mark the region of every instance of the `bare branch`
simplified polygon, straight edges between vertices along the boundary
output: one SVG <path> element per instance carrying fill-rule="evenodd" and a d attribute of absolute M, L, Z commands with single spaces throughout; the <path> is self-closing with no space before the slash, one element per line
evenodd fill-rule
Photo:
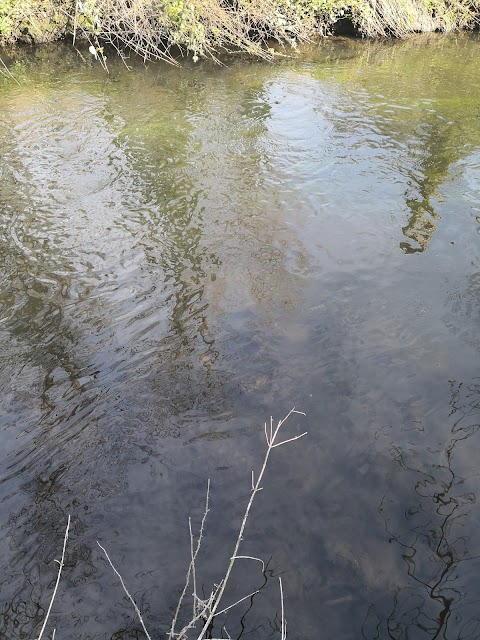
<path fill-rule="evenodd" d="M 125 593 L 131 602 L 140 621 L 145 634 L 149 640 L 152 640 L 147 630 L 140 611 L 133 598 L 127 589 L 122 577 L 118 571 L 113 564 L 107 552 L 103 546 L 97 541 L 97 544 L 104 553 L 109 563 L 113 570 L 120 580 Z"/>
<path fill-rule="evenodd" d="M 202 630 L 196 640 L 202 640 L 216 615 L 235 562 L 238 556 L 238 552 L 242 541 L 244 532 L 251 509 L 256 495 L 261 488 L 261 484 L 268 462 L 270 454 L 275 447 L 298 439 L 306 434 L 302 434 L 278 443 L 275 442 L 279 432 L 282 426 L 293 413 L 300 413 L 293 407 L 283 419 L 279 420 L 276 427 L 273 426 L 273 417 L 271 417 L 270 424 L 270 439 L 268 436 L 266 422 L 264 428 L 267 445 L 267 449 L 262 466 L 258 475 L 245 510 L 244 516 L 242 521 L 232 555 L 220 588 L 211 607 L 208 617 L 205 620 Z"/>
<path fill-rule="evenodd" d="M 236 555 L 235 560 L 242 559 L 248 559 L 257 561 L 261 563 L 262 565 L 262 572 L 266 571 L 265 570 L 265 564 L 263 560 L 259 558 L 250 556 L 245 556 L 241 555 L 243 556 L 237 556 Z"/>
<path fill-rule="evenodd" d="M 177 640 L 182 640 L 182 638 L 186 638 L 186 634 L 190 629 L 194 627 L 197 621 L 201 619 L 207 619 L 209 613 L 207 612 L 211 611 L 212 604 L 215 600 L 215 597 L 222 583 L 219 584 L 212 592 L 209 597 L 207 601 L 202 601 L 198 597 L 197 599 L 199 603 L 202 602 L 203 608 L 198 607 L 198 612 L 196 616 L 187 624 L 177 636 Z"/>
<path fill-rule="evenodd" d="M 284 601 L 283 588 L 281 576 L 279 576 L 280 593 L 281 597 L 281 640 L 286 640 L 286 626 L 284 614 Z"/>
<path fill-rule="evenodd" d="M 193 605 L 192 618 L 196 615 L 197 611 L 196 610 L 196 595 L 197 591 L 196 586 L 196 578 L 195 561 L 194 544 L 194 540 L 192 530 L 191 517 L 189 517 L 189 525 L 190 541 L 191 561 L 190 565 L 191 567 L 193 586 Z"/>
<path fill-rule="evenodd" d="M 199 600 L 196 590 L 196 585 L 195 562 L 201 546 L 206 519 L 209 509 L 210 479 L 208 479 L 206 496 L 205 507 L 200 527 L 199 534 L 195 551 L 193 553 L 193 538 L 191 526 L 191 520 L 189 519 L 190 536 L 191 544 L 191 559 L 186 578 L 185 585 L 180 596 L 172 622 L 169 634 L 169 640 L 172 640 L 175 636 L 175 626 L 180 612 L 181 606 L 187 590 L 190 580 L 190 576 L 193 571 L 194 592 L 193 593 L 193 619 L 197 620 L 200 616 L 196 616 Z M 180 633 L 184 633 L 183 629 Z"/>
<path fill-rule="evenodd" d="M 0 59 L 0 74 L 5 76 L 12 80 L 19 86 L 20 86 L 20 84 L 13 74 L 10 71 L 7 66 L 1 58 Z"/>
<path fill-rule="evenodd" d="M 305 432 L 299 435 L 283 441 L 279 443 L 274 444 L 272 447 L 273 448 L 278 447 L 290 442 L 297 440 L 306 435 L 307 435 L 308 432 Z"/>
<path fill-rule="evenodd" d="M 68 516 L 67 524 L 64 537 L 63 547 L 61 560 L 59 563 L 59 568 L 55 585 L 51 600 L 39 635 L 37 640 L 41 640 L 42 637 L 47 624 L 48 620 L 53 604 L 57 591 L 60 580 L 61 574 L 64 564 L 65 553 L 71 519 L 69 514 Z M 54 633 L 55 636 L 55 630 Z"/>
<path fill-rule="evenodd" d="M 259 590 L 257 590 L 243 597 L 231 605 L 225 608 L 219 612 L 215 613 L 214 616 L 217 616 L 222 614 L 239 604 L 245 600 L 259 593 Z"/>

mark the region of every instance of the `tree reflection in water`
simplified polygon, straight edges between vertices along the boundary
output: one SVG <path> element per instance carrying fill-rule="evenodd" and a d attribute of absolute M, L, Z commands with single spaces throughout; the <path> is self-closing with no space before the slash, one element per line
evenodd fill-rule
<path fill-rule="evenodd" d="M 479 473 L 467 471 L 472 465 L 467 465 L 476 446 L 476 439 L 470 440 L 479 430 L 480 400 L 480 379 L 468 386 L 450 380 L 451 399 L 450 406 L 451 431 L 443 437 L 444 446 L 437 447 L 427 446 L 421 451 L 415 449 L 414 439 L 410 435 L 404 445 L 391 444 L 391 453 L 403 478 L 407 477 L 414 482 L 415 499 L 409 502 L 405 500 L 406 507 L 403 513 L 399 513 L 399 500 L 385 495 L 379 507 L 390 543 L 398 545 L 408 576 L 405 584 L 397 587 L 390 610 L 381 612 L 376 605 L 370 606 L 362 628 L 362 637 L 369 640 L 386 637 L 396 640 L 423 638 L 442 638 L 448 640 L 472 640 L 480 638 L 480 616 L 476 602 L 469 594 L 474 593 L 475 567 L 480 551 L 474 532 L 478 515 L 474 511 L 476 500 L 473 483 Z"/>

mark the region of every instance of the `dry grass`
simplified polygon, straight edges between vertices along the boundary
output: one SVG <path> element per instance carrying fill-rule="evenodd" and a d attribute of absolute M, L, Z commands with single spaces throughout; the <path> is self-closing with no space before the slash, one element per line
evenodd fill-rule
<path fill-rule="evenodd" d="M 373 0 L 372 3 L 363 4 L 359 3 L 353 13 L 354 19 L 361 33 L 368 37 L 384 37 L 391 36 L 402 39 L 412 33 L 425 33 L 438 31 L 445 32 L 472 27 L 478 22 L 479 8 L 478 2 L 465 2 L 461 0 L 452 0 L 448 1 L 438 0 L 429 1 L 421 0 Z"/>
<path fill-rule="evenodd" d="M 477 23 L 480 11 L 480 0 L 0 0 L 0 44 L 25 40 L 37 43 L 52 41 L 68 35 L 89 39 L 91 52 L 107 68 L 103 48 L 105 43 L 111 44 L 127 63 L 127 56 L 133 53 L 146 59 L 160 59 L 176 63 L 179 54 L 190 53 L 196 60 L 200 55 L 216 59 L 219 54 L 227 52 L 244 52 L 270 60 L 274 54 L 269 44 L 272 40 L 293 47 L 317 34 L 329 33 L 339 18 L 349 18 L 357 28 L 360 34 L 369 37 L 387 36 L 404 37 L 413 32 L 447 31 L 471 27 Z"/>
<path fill-rule="evenodd" d="M 308 38 L 308 29 L 295 4 L 286 3 L 282 8 L 278 0 L 191 0 L 187 3 L 182 0 L 116 0 L 97 0 L 89 4 L 83 4 L 77 0 L 75 13 L 73 17 L 74 33 L 80 32 L 92 42 L 98 50 L 101 42 L 106 42 L 113 46 L 125 61 L 125 53 L 133 52 L 145 59 L 161 59 L 175 62 L 172 51 L 188 51 L 195 57 L 206 56 L 216 60 L 219 53 L 242 51 L 262 58 L 271 58 L 273 52 L 268 46 L 269 39 L 291 43 Z"/>

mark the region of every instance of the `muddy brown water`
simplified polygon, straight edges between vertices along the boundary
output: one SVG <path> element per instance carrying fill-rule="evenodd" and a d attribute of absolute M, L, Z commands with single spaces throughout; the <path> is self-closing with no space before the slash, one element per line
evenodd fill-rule
<path fill-rule="evenodd" d="M 480 514 L 478 506 L 480 443 L 480 44 L 479 35 L 425 36 L 391 44 L 334 39 L 272 64 L 231 58 L 223 68 L 206 62 L 177 68 L 131 60 L 131 71 L 111 58 L 110 76 L 66 47 L 44 47 L 4 57 L 20 83 L 0 79 L 0 611 L 0 638 L 36 638 L 53 590 L 68 513 L 73 518 L 64 571 L 47 632 L 61 639 L 129 640 L 144 637 L 118 582 L 95 541 L 103 543 L 143 611 L 153 639 L 167 632 L 189 560 L 188 516 L 199 527 L 208 478 L 211 482 L 211 505 L 198 566 L 199 591 L 205 594 L 222 577 L 249 494 L 252 469 L 259 469 L 264 451 L 263 420 L 282 417 L 294 405 L 307 416 L 293 416 L 283 429 L 289 437 L 308 430 L 306 438 L 276 450 L 247 527 L 242 553 L 269 561 L 264 573 L 255 561 L 240 560 L 224 600 L 225 607 L 255 589 L 260 592 L 218 620 L 213 635 L 259 639 L 279 637 L 278 574 L 282 574 L 290 639 L 480 639 Z"/>

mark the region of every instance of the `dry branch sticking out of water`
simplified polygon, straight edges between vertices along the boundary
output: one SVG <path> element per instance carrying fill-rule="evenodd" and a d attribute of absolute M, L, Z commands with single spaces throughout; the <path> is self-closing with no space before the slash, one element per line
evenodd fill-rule
<path fill-rule="evenodd" d="M 257 561 L 265 565 L 261 559 L 250 556 L 239 555 L 239 551 L 250 512 L 257 493 L 262 490 L 261 484 L 267 467 L 270 455 L 274 449 L 302 438 L 307 432 L 279 441 L 279 434 L 282 427 L 292 414 L 306 415 L 294 408 L 275 425 L 271 416 L 269 424 L 264 423 L 264 431 L 267 448 L 262 465 L 255 481 L 255 475 L 252 470 L 252 488 L 232 554 L 224 576 L 219 583 L 214 585 L 208 599 L 203 599 L 198 596 L 197 587 L 196 561 L 200 551 L 206 519 L 209 511 L 210 487 L 210 480 L 208 480 L 205 507 L 196 543 L 195 542 L 190 519 L 189 524 L 191 560 L 186 575 L 185 584 L 180 596 L 168 636 L 168 640 L 187 640 L 189 632 L 200 622 L 203 626 L 196 640 L 203 640 L 214 619 L 257 593 L 256 591 L 245 596 L 226 607 L 220 609 L 220 604 L 234 566 L 237 560 L 246 559 Z M 139 620 L 147 639 L 151 640 L 151 636 L 146 626 L 140 610 L 128 589 L 120 573 L 113 563 L 104 547 L 97 541 L 109 564 L 119 579 L 125 594 L 130 601 Z M 41 640 L 46 627 L 57 591 L 64 562 L 70 524 L 70 514 L 65 532 L 62 555 L 56 582 L 50 603 L 37 640 Z M 178 632 L 174 631 L 190 582 L 193 588 L 192 599 L 192 613 L 190 622 Z M 284 610 L 283 582 L 279 576 L 281 608 L 281 619 L 280 640 L 287 640 L 287 631 Z M 223 629 L 229 638 L 227 629 Z M 56 637 L 54 629 L 52 639 Z"/>

